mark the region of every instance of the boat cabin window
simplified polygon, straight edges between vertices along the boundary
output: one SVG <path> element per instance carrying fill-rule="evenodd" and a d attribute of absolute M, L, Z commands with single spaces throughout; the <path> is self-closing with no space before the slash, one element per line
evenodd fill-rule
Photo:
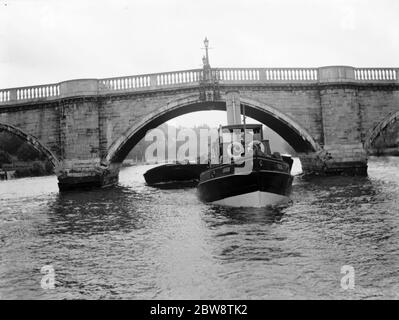
<path fill-rule="evenodd" d="M 263 137 L 262 125 L 234 125 L 232 126 L 227 126 L 219 128 L 219 153 L 223 160 L 224 161 L 229 161 L 231 157 L 245 156 L 245 148 L 252 148 L 251 152 L 255 150 L 265 149 L 262 143 Z"/>

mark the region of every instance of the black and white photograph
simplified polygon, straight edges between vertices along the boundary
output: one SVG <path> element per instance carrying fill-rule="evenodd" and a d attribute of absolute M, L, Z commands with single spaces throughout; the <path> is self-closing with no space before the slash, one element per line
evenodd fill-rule
<path fill-rule="evenodd" d="M 227 316 L 244 318 L 255 310 L 246 302 L 275 300 L 399 300 L 399 2 L 395 0 L 77 0 L 0 0 L 0 300 L 123 300 L 146 301 L 141 319 Z"/>

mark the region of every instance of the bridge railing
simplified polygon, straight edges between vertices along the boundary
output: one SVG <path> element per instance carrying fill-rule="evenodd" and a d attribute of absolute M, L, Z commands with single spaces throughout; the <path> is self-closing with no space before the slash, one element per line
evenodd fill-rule
<path fill-rule="evenodd" d="M 99 92 L 118 91 L 134 91 L 146 89 L 153 89 L 167 87 L 174 87 L 186 84 L 194 84 L 198 83 L 202 69 L 195 69 L 191 70 L 187 70 L 174 72 L 168 72 L 156 74 L 151 74 L 132 76 L 111 78 L 99 79 Z"/>
<path fill-rule="evenodd" d="M 249 81 L 253 82 L 254 81 L 260 81 L 261 77 L 261 69 L 257 68 L 217 68 L 216 71 L 219 81 L 226 82 Z"/>
<path fill-rule="evenodd" d="M 158 74 L 154 76 L 156 86 L 160 87 L 165 86 L 185 84 L 192 84 L 197 83 L 200 79 L 202 73 L 202 69 L 194 69 L 192 70 L 188 70 L 176 72 L 170 72 Z"/>
<path fill-rule="evenodd" d="M 105 93 L 115 91 L 123 92 L 124 91 L 136 91 L 141 90 L 173 87 L 177 87 L 195 85 L 201 80 L 203 73 L 203 69 L 194 69 L 175 72 L 168 72 L 164 73 L 122 77 L 99 79 L 99 93 Z M 215 68 L 211 71 L 221 83 L 255 83 L 278 82 L 317 81 L 318 77 L 317 68 L 274 68 L 270 69 L 264 68 Z"/>
<path fill-rule="evenodd" d="M 48 85 L 43 85 L 28 87 L 17 88 L 16 91 L 16 100 L 30 100 L 42 98 L 47 98 L 58 97 L 60 94 L 60 85 L 58 84 L 46 84 Z"/>
<path fill-rule="evenodd" d="M 23 102 L 32 100 L 33 101 L 39 99 L 50 99 L 52 98 L 57 99 L 60 95 L 60 84 L 47 84 L 45 85 L 32 86 L 15 88 L 0 90 L 0 103 L 8 103 L 14 101 L 19 102 L 19 101 Z"/>
<path fill-rule="evenodd" d="M 283 82 L 287 81 L 291 82 L 302 81 L 318 81 L 318 68 L 218 68 L 219 75 L 219 79 L 223 82 L 235 82 L 239 81 L 260 82 Z"/>
<path fill-rule="evenodd" d="M 10 101 L 10 91 L 12 90 L 6 89 L 2 90 L 0 90 L 0 103 L 6 103 Z"/>
<path fill-rule="evenodd" d="M 399 77 L 399 69 L 387 68 L 355 68 L 355 79 L 359 81 L 397 81 Z"/>
<path fill-rule="evenodd" d="M 0 89 L 0 105 L 4 105 L 32 101 L 50 100 L 82 94 L 107 94 L 115 92 L 125 92 L 148 91 L 160 89 L 192 87 L 198 86 L 203 77 L 203 69 L 192 69 L 180 71 L 109 78 L 65 81 L 60 83 L 26 87 L 4 89 Z M 399 82 L 399 68 L 364 68 L 342 67 L 323 67 L 321 68 L 212 68 L 212 74 L 218 79 L 220 84 L 257 84 L 280 83 L 316 83 L 327 80 L 334 81 L 334 77 L 339 76 L 340 81 L 345 80 L 362 83 Z M 84 90 L 85 83 L 90 81 L 90 85 Z M 343 69 L 345 74 L 343 79 L 341 76 Z M 76 85 L 66 85 L 67 83 Z"/>
<path fill-rule="evenodd" d="M 272 69 L 264 69 L 265 76 L 267 81 L 318 81 L 318 68 L 274 68 Z"/>
<path fill-rule="evenodd" d="M 121 77 L 102 79 L 99 80 L 99 91 L 114 91 L 134 89 L 140 89 L 152 86 L 150 85 L 150 75 L 139 75 L 137 76 L 133 76 Z"/>

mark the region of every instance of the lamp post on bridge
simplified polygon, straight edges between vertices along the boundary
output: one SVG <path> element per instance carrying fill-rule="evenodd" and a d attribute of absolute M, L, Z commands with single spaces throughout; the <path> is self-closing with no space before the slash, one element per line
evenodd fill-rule
<path fill-rule="evenodd" d="M 204 58 L 203 57 L 204 68 L 206 67 L 210 68 L 209 57 L 208 51 L 209 45 L 209 41 L 206 36 L 204 40 L 205 52 L 206 54 Z"/>
<path fill-rule="evenodd" d="M 208 51 L 209 47 L 209 40 L 205 36 L 204 43 L 205 54 L 202 59 L 203 61 L 203 68 L 202 75 L 200 78 L 200 97 L 202 100 L 209 101 L 217 100 L 220 95 L 218 86 L 218 82 L 216 74 L 213 74 L 209 61 L 209 55 Z"/>
<path fill-rule="evenodd" d="M 204 40 L 205 57 L 204 55 L 202 59 L 203 61 L 203 80 L 205 81 L 209 81 L 212 79 L 211 74 L 211 69 L 209 61 L 209 56 L 208 52 L 209 46 L 209 41 L 206 36 Z"/>

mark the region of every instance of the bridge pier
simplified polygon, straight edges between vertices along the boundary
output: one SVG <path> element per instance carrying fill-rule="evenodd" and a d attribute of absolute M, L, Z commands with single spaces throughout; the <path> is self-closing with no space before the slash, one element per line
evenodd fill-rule
<path fill-rule="evenodd" d="M 319 67 L 319 90 L 323 139 L 323 146 L 322 150 L 313 154 L 301 158 L 304 168 L 304 173 L 310 173 L 328 175 L 358 175 L 362 176 L 367 175 L 367 155 L 362 143 L 362 115 L 361 104 L 358 97 L 358 90 L 355 86 L 356 81 L 355 70 L 353 67 L 345 66 Z"/>
<path fill-rule="evenodd" d="M 347 144 L 345 145 L 332 145 L 326 146 L 321 150 L 313 153 L 303 154 L 298 154 L 302 165 L 302 169 L 305 175 L 346 175 L 367 176 L 367 155 L 365 150 L 361 144 Z"/>

